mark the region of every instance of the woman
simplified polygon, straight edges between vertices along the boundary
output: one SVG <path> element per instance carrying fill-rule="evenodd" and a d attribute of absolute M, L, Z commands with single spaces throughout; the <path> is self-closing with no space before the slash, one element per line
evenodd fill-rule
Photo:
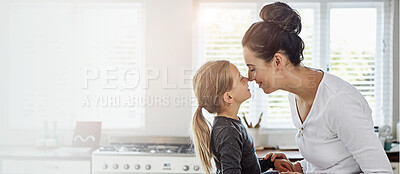
<path fill-rule="evenodd" d="M 290 92 L 289 99 L 293 121 L 298 131 L 295 139 L 304 160 L 292 164 L 288 160 L 285 165 L 275 166 L 280 171 L 292 171 L 304 173 L 393 173 L 387 157 L 378 139 L 374 133 L 370 107 L 360 92 L 347 82 L 335 76 L 319 70 L 309 68 L 302 65 L 304 44 L 302 39 L 298 36 L 301 30 L 301 19 L 297 12 L 285 3 L 275 2 L 275 3 L 264 6 L 260 13 L 262 21 L 254 23 L 245 34 L 242 41 L 244 49 L 244 58 L 249 70 L 249 81 L 255 80 L 267 95 L 277 90 L 284 90 Z M 266 157 L 272 156 L 272 161 L 276 158 L 288 159 L 284 154 L 270 154 Z"/>
<path fill-rule="evenodd" d="M 194 143 L 197 154 L 200 159 L 207 174 L 212 170 L 211 160 L 213 157 L 216 164 L 217 173 L 232 174 L 259 174 L 273 166 L 273 164 L 267 161 L 259 161 L 256 155 L 253 141 L 237 114 L 241 103 L 251 97 L 248 87 L 248 79 L 240 75 L 236 66 L 226 61 L 210 61 L 203 65 L 196 73 L 193 80 L 194 91 L 199 105 L 193 117 L 192 124 Z M 210 134 L 209 124 L 203 115 L 202 110 L 203 108 L 211 113 L 217 113 L 212 126 L 212 130 Z M 279 160 L 274 163 L 282 162 L 284 160 Z"/>

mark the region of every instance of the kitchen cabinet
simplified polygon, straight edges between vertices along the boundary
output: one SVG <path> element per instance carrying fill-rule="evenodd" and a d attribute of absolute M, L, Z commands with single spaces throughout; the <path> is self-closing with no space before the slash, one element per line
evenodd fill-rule
<path fill-rule="evenodd" d="M 91 174 L 91 155 L 93 150 L 90 148 L 83 148 L 72 147 L 42 148 L 38 148 L 30 146 L 0 146 L 0 174 L 69 174 Z"/>
<path fill-rule="evenodd" d="M 1 173 L 26 174 L 91 174 L 91 162 L 86 160 L 80 160 L 82 161 L 76 160 L 15 160 L 8 159 L 0 161 L 2 166 L 0 174 Z"/>

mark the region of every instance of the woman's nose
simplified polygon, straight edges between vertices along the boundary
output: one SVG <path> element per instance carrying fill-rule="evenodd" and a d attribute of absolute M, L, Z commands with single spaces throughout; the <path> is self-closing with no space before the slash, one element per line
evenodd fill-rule
<path fill-rule="evenodd" d="M 248 74 L 248 79 L 247 77 L 248 81 L 252 81 L 256 79 L 255 78 L 253 75 L 254 74 L 249 71 Z"/>

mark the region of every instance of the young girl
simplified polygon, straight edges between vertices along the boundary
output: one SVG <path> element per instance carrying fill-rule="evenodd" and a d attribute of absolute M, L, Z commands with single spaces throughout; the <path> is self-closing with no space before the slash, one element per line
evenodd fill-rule
<path fill-rule="evenodd" d="M 194 91 L 198 101 L 198 107 L 193 117 L 192 125 L 195 149 L 203 164 L 205 171 L 209 174 L 212 169 L 211 158 L 216 162 L 217 173 L 227 173 L 260 174 L 261 170 L 260 165 L 255 152 L 253 141 L 237 114 L 241 103 L 251 97 L 248 87 L 248 79 L 240 74 L 236 66 L 226 61 L 211 61 L 204 64 L 196 73 L 193 80 Z M 203 108 L 210 113 L 216 113 L 211 132 L 209 123 L 203 115 L 202 110 Z M 274 165 L 263 160 L 261 165 L 263 172 Z"/>

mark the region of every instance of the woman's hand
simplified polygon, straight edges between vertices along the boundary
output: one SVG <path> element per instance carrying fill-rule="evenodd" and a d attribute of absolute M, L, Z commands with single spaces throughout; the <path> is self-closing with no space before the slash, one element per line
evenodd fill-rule
<path fill-rule="evenodd" d="M 289 160 L 285 159 L 276 159 L 274 163 L 275 169 L 280 172 L 286 172 L 290 171 L 291 172 L 295 171 L 294 166 Z"/>
<path fill-rule="evenodd" d="M 271 158 L 271 162 L 274 162 L 275 159 L 284 159 L 288 160 L 288 159 L 284 153 L 268 153 L 264 158 L 264 159 L 268 159 L 271 155 L 272 156 Z"/>
<path fill-rule="evenodd" d="M 303 171 L 300 163 L 299 162 L 293 163 L 291 163 L 288 159 L 286 162 L 292 165 L 292 170 L 288 170 L 286 169 L 288 168 L 284 168 L 283 170 L 287 170 L 286 171 L 281 171 L 282 169 L 278 169 L 276 164 L 278 162 L 278 163 L 278 165 L 283 165 L 280 163 L 285 163 L 283 162 L 279 162 L 277 161 L 279 160 L 279 161 L 281 160 L 285 160 L 283 159 L 278 159 L 277 159 L 275 163 L 275 166 L 278 171 L 282 173 L 280 174 L 303 174 Z M 283 167 L 279 167 L 282 168 L 283 168 Z M 286 164 L 283 164 L 284 165 Z"/>
<path fill-rule="evenodd" d="M 274 162 L 275 168 L 277 170 L 280 172 L 283 172 L 287 174 L 299 174 L 303 173 L 301 165 L 299 162 L 293 163 L 291 163 L 284 153 L 269 153 L 263 158 L 266 159 L 267 159 L 271 157 L 271 162 Z M 290 173 L 287 173 L 288 172 Z"/>

